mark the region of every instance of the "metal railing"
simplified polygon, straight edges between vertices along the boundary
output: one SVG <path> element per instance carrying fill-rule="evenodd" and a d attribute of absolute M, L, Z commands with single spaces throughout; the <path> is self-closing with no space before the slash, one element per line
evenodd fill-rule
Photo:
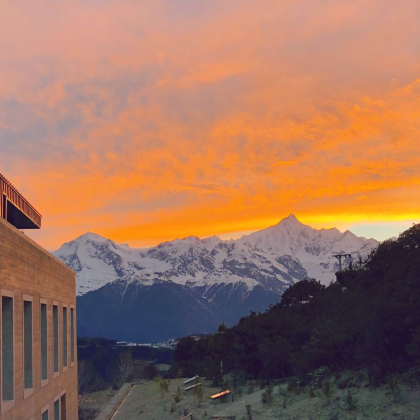
<path fill-rule="evenodd" d="M 41 228 L 41 221 L 42 215 L 28 202 L 14 185 L 5 177 L 0 173 L 0 194 L 1 198 L 0 209 L 0 216 L 5 219 L 7 218 L 7 200 L 11 203 L 18 209 L 36 225 Z"/>

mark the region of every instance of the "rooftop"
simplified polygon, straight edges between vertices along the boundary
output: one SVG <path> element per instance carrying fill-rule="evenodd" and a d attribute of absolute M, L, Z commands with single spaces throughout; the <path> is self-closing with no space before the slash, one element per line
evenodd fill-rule
<path fill-rule="evenodd" d="M 23 196 L 15 186 L 0 173 L 0 193 L 1 197 L 0 208 L 0 217 L 6 220 L 18 229 L 39 229 L 41 226 L 41 215 Z"/>

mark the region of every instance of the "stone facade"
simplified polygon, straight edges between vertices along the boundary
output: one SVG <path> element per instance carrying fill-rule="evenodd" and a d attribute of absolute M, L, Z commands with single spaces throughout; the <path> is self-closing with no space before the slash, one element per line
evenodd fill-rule
<path fill-rule="evenodd" d="M 75 273 L 13 226 L 0 217 L 0 328 L 4 330 L 0 335 L 0 419 L 36 420 L 41 419 L 78 419 L 76 305 L 76 294 Z M 13 340 L 5 334 L 12 327 L 5 321 L 6 315 L 10 318 L 9 306 L 13 303 Z M 53 310 L 58 316 L 54 324 Z M 48 417 L 44 412 L 48 409 Z M 65 315 L 67 322 L 63 319 Z"/>

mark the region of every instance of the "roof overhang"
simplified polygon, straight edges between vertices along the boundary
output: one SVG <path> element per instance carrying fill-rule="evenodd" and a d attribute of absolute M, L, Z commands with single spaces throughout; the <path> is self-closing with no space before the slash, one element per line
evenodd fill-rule
<path fill-rule="evenodd" d="M 6 220 L 18 229 L 39 229 L 41 226 L 41 214 L 30 204 L 10 181 L 8 181 L 0 172 L 0 217 Z"/>

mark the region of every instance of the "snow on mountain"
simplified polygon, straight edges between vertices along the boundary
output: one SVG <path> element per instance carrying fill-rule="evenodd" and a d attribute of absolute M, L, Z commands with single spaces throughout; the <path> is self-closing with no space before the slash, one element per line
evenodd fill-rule
<path fill-rule="evenodd" d="M 357 237 L 349 231 L 342 233 L 336 229 L 314 229 L 299 222 L 293 214 L 276 225 L 248 235 L 236 240 L 224 241 L 215 236 L 203 239 L 192 236 L 167 242 L 148 249 L 137 249 L 118 244 L 99 235 L 89 232 L 64 245 L 53 253 L 77 273 L 77 294 L 81 295 L 97 289 L 110 282 L 121 279 L 146 285 L 151 285 L 157 282 L 170 282 L 186 286 L 210 288 L 216 284 L 242 283 L 251 291 L 256 285 L 260 285 L 266 290 L 280 294 L 287 285 L 307 277 L 315 278 L 327 285 L 333 278 L 339 264 L 332 254 L 345 252 L 364 257 L 379 244 L 376 240 Z"/>

